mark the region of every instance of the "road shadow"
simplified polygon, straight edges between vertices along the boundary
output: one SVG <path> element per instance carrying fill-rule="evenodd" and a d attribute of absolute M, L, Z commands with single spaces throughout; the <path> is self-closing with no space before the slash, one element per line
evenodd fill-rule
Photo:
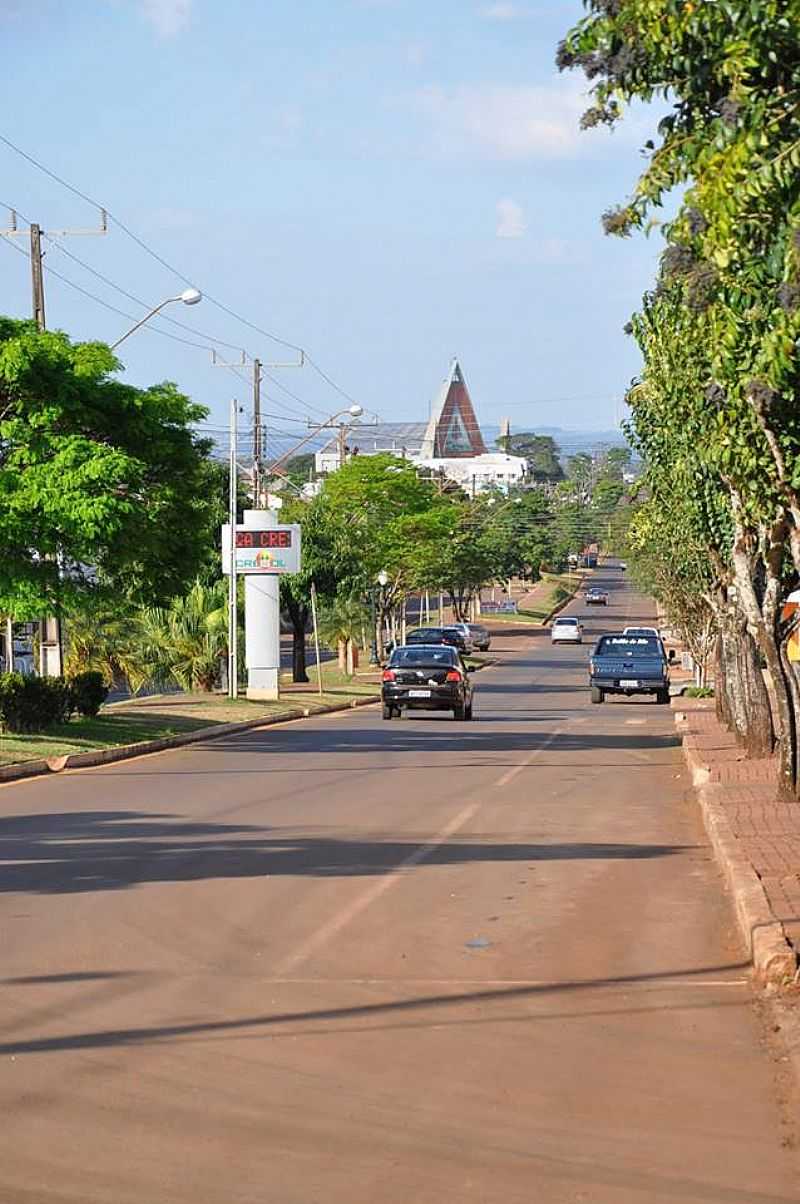
<path fill-rule="evenodd" d="M 523 694 L 540 695 L 544 694 L 579 693 L 584 694 L 588 701 L 589 693 L 588 684 L 547 684 L 536 682 L 513 684 L 494 683 L 482 680 L 475 681 L 475 695 L 476 701 L 483 696 L 496 694 L 501 695 L 505 694 L 516 695 Z"/>
<path fill-rule="evenodd" d="M 120 890 L 143 884 L 266 877 L 364 877 L 384 875 L 398 869 L 427 844 L 424 835 L 415 840 L 326 838 L 263 826 L 202 823 L 141 812 L 81 811 L 6 817 L 0 821 L 0 858 L 4 863 L 0 893 L 66 894 Z M 682 853 L 689 847 L 666 844 L 575 843 L 495 843 L 488 841 L 451 841 L 425 851 L 424 865 L 450 866 L 486 862 L 607 861 L 654 859 Z"/>
<path fill-rule="evenodd" d="M 597 753 L 604 750 L 655 751 L 680 747 L 680 739 L 676 732 L 657 733 L 628 729 L 618 732 L 595 732 L 586 727 L 567 730 L 516 731 L 454 721 L 449 715 L 418 711 L 387 723 L 376 718 L 372 725 L 356 728 L 331 725 L 323 731 L 288 727 L 234 734 L 195 744 L 192 749 L 216 754 L 249 753 L 271 756 L 287 754 L 293 757 L 309 754 L 381 755 L 408 752 L 424 757 L 441 753 L 460 753 L 469 764 L 473 754 L 518 753 L 525 756 L 547 741 L 553 751 Z M 476 713 L 480 713 L 480 699 L 476 697 Z M 507 718 L 513 722 L 513 712 Z"/>
<path fill-rule="evenodd" d="M 238 1018 L 88 1031 L 44 1037 L 17 1038 L 0 1043 L 0 1056 L 120 1047 L 198 1039 L 216 1039 L 237 1035 L 253 1035 L 286 1025 L 379 1020 L 423 1011 L 533 1000 L 539 997 L 580 995 L 588 992 L 646 985 L 668 984 L 669 980 L 694 980 L 710 974 L 717 975 L 748 970 L 750 964 L 739 961 L 718 965 L 650 972 L 635 975 L 579 980 L 570 980 L 417 996 L 407 999 L 335 1007 L 256 1014 Z M 529 1022 L 537 1020 L 536 1012 L 512 1017 Z M 487 1020 L 497 1019 L 489 1013 Z M 342 1030 L 326 1029 L 330 1033 Z"/>

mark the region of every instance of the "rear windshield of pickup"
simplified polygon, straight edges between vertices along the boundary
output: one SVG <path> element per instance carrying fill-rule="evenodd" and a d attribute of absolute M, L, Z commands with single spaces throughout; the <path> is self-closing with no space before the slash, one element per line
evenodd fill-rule
<path fill-rule="evenodd" d="M 663 659 L 659 640 L 655 637 L 639 637 L 605 636 L 600 638 L 595 650 L 595 656 L 602 657 Z"/>

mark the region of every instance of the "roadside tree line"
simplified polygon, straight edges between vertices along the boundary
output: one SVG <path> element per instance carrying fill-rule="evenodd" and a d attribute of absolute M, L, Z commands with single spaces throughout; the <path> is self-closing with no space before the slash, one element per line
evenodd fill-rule
<path fill-rule="evenodd" d="M 800 580 L 800 432 L 798 342 L 800 335 L 800 8 L 796 0 L 720 0 L 710 3 L 593 0 L 584 19 L 570 31 L 557 52 L 560 68 L 581 68 L 593 85 L 583 127 L 617 124 L 632 101 L 667 101 L 670 106 L 644 149 L 646 161 L 629 200 L 602 217 L 606 232 L 622 236 L 659 224 L 658 211 L 669 200 L 673 216 L 660 223 L 666 243 L 657 280 L 629 327 L 643 354 L 644 369 L 629 391 L 632 441 L 646 463 L 641 505 L 631 525 L 630 542 L 641 579 L 662 601 L 702 664 L 713 654 L 718 712 L 751 755 L 765 755 L 778 746 L 781 788 L 788 797 L 800 794 L 798 751 L 800 685 L 795 654 L 797 613 L 786 601 Z"/>
<path fill-rule="evenodd" d="M 186 689 L 214 689 L 227 656 L 227 598 L 220 565 L 220 527 L 226 516 L 227 468 L 214 459 L 212 443 L 198 431 L 208 414 L 169 382 L 142 389 L 121 382 L 114 354 L 101 343 L 73 344 L 62 332 L 39 332 L 32 322 L 0 319 L 0 616 L 19 624 L 56 614 L 65 628 L 67 674 L 100 670 L 107 682 L 125 680 L 134 691 L 152 682 L 171 682 Z M 313 582 L 320 602 L 323 639 L 346 653 L 355 644 L 365 647 L 394 628 L 409 593 L 444 594 L 459 618 L 467 618 L 474 595 L 488 583 L 538 578 L 543 569 L 559 570 L 590 541 L 610 535 L 625 507 L 621 460 L 594 468 L 591 497 L 580 472 L 548 488 L 535 486 L 469 498 L 451 483 L 424 477 L 411 463 L 391 456 L 356 457 L 324 481 L 318 496 L 307 499 L 285 488 L 283 518 L 303 525 L 303 572 L 281 582 L 282 609 L 294 633 L 294 677 L 306 679 L 305 653 Z M 245 480 L 240 482 L 240 510 L 248 504 Z"/>

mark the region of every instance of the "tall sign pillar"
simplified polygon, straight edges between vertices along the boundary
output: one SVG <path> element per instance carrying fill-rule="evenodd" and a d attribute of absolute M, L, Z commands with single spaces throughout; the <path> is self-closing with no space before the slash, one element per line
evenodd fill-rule
<path fill-rule="evenodd" d="M 279 696 L 280 662 L 280 578 L 277 573 L 253 574 L 245 575 L 245 659 L 247 671 L 247 698 L 258 700 L 277 700 Z M 255 531 L 277 529 L 278 514 L 274 511 L 245 510 L 243 516 L 243 531 Z"/>
<path fill-rule="evenodd" d="M 243 524 L 237 526 L 235 536 L 236 572 L 245 578 L 245 643 L 248 698 L 263 701 L 278 699 L 280 674 L 280 609 L 279 584 L 281 575 L 299 572 L 301 559 L 301 527 L 295 524 L 280 525 L 276 510 L 245 510 Z M 224 527 L 222 543 L 223 553 L 223 572 L 230 572 L 230 527 Z"/>

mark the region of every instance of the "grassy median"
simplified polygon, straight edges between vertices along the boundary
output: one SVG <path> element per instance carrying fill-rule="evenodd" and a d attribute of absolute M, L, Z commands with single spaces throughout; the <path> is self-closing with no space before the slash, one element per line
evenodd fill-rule
<path fill-rule="evenodd" d="M 582 577 L 577 574 L 548 574 L 542 574 L 541 579 L 525 598 L 526 605 L 520 605 L 516 613 L 486 614 L 480 621 L 541 625 L 561 602 L 566 603 L 582 586 Z"/>
<path fill-rule="evenodd" d="M 54 726 L 44 733 L 20 734 L 0 734 L 0 766 L 64 756 L 74 753 L 129 745 L 218 725 L 292 715 L 303 709 L 313 713 L 324 707 L 378 695 L 380 688 L 375 674 L 371 672 L 351 679 L 340 673 L 335 663 L 323 666 L 323 695 L 318 694 L 315 671 L 312 683 L 297 686 L 291 685 L 291 675 L 282 675 L 282 699 L 277 702 L 256 702 L 243 698 L 233 701 L 222 695 L 190 694 L 168 694 L 128 700 L 106 706 L 96 718 L 75 718 L 68 723 Z"/>

